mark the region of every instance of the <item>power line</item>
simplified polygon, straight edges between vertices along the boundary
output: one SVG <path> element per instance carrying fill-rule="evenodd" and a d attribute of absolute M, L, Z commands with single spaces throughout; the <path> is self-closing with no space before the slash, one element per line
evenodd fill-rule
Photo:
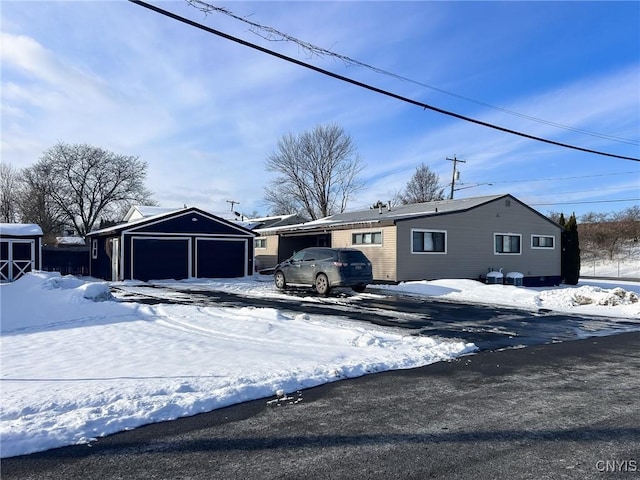
<path fill-rule="evenodd" d="M 543 206 L 566 205 L 592 204 L 612 203 L 625 202 L 629 202 L 633 201 L 636 202 L 640 201 L 640 198 L 633 198 L 629 199 L 617 199 L 611 200 L 589 201 L 583 201 L 565 202 L 543 203 L 530 203 L 527 205 L 534 206 Z"/>
<path fill-rule="evenodd" d="M 538 182 L 558 180 L 578 179 L 587 178 L 592 178 L 608 176 L 624 175 L 633 174 L 639 174 L 639 171 L 632 171 L 630 172 L 624 172 L 603 174 L 589 175 L 580 176 L 560 177 L 556 177 L 540 179 L 515 180 L 497 181 L 491 181 L 486 183 L 498 184 L 499 183 L 521 183 Z"/>
<path fill-rule="evenodd" d="M 614 187 L 602 188 L 598 187 L 597 190 L 587 190 L 564 192 L 553 192 L 537 193 L 533 194 L 529 193 L 526 194 L 527 197 L 538 196 L 554 196 L 570 194 L 583 193 L 598 193 L 602 191 L 606 191 L 617 190 L 619 191 L 624 190 L 631 190 L 633 189 L 638 190 L 639 186 L 629 186 L 627 187 Z"/>
<path fill-rule="evenodd" d="M 449 116 L 507 133 L 525 138 L 570 149 L 618 159 L 640 162 L 640 158 L 631 157 L 600 151 L 563 143 L 517 131 L 469 117 L 421 102 L 358 81 L 332 72 L 265 48 L 203 25 L 152 5 L 140 0 L 128 0 L 131 2 L 191 26 L 270 55 L 331 77 L 401 101 Z"/>
<path fill-rule="evenodd" d="M 342 61 L 347 64 L 366 68 L 377 73 L 411 83 L 457 98 L 529 120 L 567 130 L 622 143 L 634 145 L 640 145 L 639 141 L 628 139 L 586 130 L 561 124 L 527 115 L 467 97 L 381 69 L 324 48 L 312 44 L 275 29 L 246 19 L 234 14 L 226 8 L 213 6 L 201 0 L 186 0 L 190 5 L 206 14 L 213 13 L 220 13 L 247 24 L 251 27 L 250 31 L 268 41 L 286 41 L 294 43 L 312 55 L 333 57 Z M 260 32 L 266 32 L 261 36 Z"/>

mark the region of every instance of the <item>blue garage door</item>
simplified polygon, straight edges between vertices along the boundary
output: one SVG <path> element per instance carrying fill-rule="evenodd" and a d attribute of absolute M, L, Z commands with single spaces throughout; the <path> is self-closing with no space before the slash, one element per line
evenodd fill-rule
<path fill-rule="evenodd" d="M 200 278 L 229 278 L 245 276 L 247 267 L 247 240 L 229 240 L 197 239 L 196 275 Z"/>
<path fill-rule="evenodd" d="M 184 279 L 189 277 L 190 250 L 189 245 L 189 239 L 156 239 L 134 238 L 132 246 L 132 279 L 146 281 L 156 279 Z"/>

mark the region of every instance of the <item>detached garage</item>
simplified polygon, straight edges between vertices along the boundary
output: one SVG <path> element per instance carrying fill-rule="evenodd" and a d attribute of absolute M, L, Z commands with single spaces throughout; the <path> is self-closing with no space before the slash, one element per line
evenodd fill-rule
<path fill-rule="evenodd" d="M 226 278 L 246 276 L 253 272 L 253 241 L 255 234 L 242 226 L 196 208 L 191 207 L 135 220 L 127 223 L 92 232 L 88 236 L 90 248 L 90 274 L 95 277 L 113 281 L 124 280 L 147 280 L 201 278 Z"/>

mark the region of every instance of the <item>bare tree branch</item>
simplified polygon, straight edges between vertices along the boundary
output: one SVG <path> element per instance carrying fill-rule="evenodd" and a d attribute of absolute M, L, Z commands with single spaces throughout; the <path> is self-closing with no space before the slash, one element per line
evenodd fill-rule
<path fill-rule="evenodd" d="M 151 194 L 146 188 L 144 183 L 147 165 L 137 157 L 120 155 L 99 148 L 84 144 L 71 145 L 60 143 L 47 150 L 33 168 L 49 202 L 64 216 L 65 220 L 73 225 L 80 235 L 84 235 L 93 229 L 100 220 L 115 214 L 124 204 L 137 202 L 152 203 Z"/>
<path fill-rule="evenodd" d="M 407 184 L 404 191 L 396 193 L 396 201 L 402 205 L 435 201 L 444 199 L 444 188 L 439 185 L 440 181 L 439 176 L 430 170 L 428 166 L 423 163 L 415 169 L 417 170 Z"/>
<path fill-rule="evenodd" d="M 265 202 L 270 206 L 272 213 L 304 213 L 314 220 L 338 212 L 342 212 L 346 207 L 349 197 L 364 185 L 358 176 L 362 169 L 361 163 L 352 140 L 339 125 L 332 124 L 324 126 L 318 126 L 297 136 L 286 134 L 278 142 L 278 151 L 267 156 L 266 165 L 267 169 L 278 174 L 277 178 L 265 190 Z"/>
<path fill-rule="evenodd" d="M 18 199 L 20 187 L 20 180 L 19 171 L 10 164 L 2 162 L 0 165 L 0 221 L 6 223 L 13 223 L 18 221 Z"/>

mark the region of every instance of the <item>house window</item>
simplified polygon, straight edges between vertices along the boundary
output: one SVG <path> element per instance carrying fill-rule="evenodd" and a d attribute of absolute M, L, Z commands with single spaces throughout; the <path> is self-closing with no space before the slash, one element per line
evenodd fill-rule
<path fill-rule="evenodd" d="M 536 235 L 532 235 L 532 239 L 531 246 L 534 249 L 553 249 L 555 246 L 555 238 L 552 236 Z"/>
<path fill-rule="evenodd" d="M 98 253 L 98 241 L 97 239 L 93 239 L 92 242 L 92 259 L 97 259 Z"/>
<path fill-rule="evenodd" d="M 442 254 L 447 252 L 446 231 L 424 230 L 412 230 L 412 253 L 438 253 Z"/>
<path fill-rule="evenodd" d="M 521 254 L 521 234 L 494 234 L 494 242 L 495 248 L 494 253 L 497 254 L 513 255 L 517 255 Z"/>
<path fill-rule="evenodd" d="M 254 242 L 254 247 L 257 249 L 266 249 L 267 247 L 267 239 L 265 238 L 256 238 Z"/>
<path fill-rule="evenodd" d="M 352 245 L 382 245 L 382 232 L 367 232 L 365 233 L 352 233 Z"/>

